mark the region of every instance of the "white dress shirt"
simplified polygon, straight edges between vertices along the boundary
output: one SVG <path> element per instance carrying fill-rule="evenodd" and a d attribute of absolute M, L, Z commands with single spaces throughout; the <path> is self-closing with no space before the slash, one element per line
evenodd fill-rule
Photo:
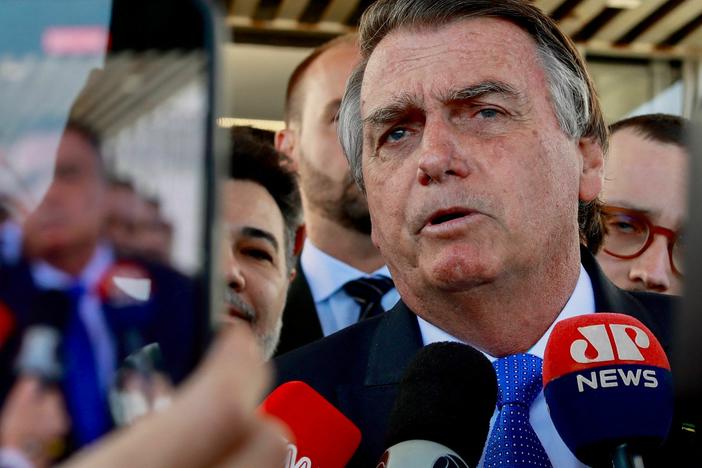
<path fill-rule="evenodd" d="M 361 277 L 382 276 L 391 277 L 388 268 L 384 266 L 370 274 L 365 273 L 323 252 L 306 238 L 300 260 L 304 274 L 307 280 L 315 305 L 324 336 L 327 336 L 357 322 L 359 317 L 360 307 L 341 287 L 347 282 Z M 381 304 L 386 311 L 391 308 L 399 301 L 399 295 L 394 287 L 382 297 Z"/>
<path fill-rule="evenodd" d="M 582 468 L 586 466 L 579 461 L 568 448 L 563 441 L 555 428 L 548 412 L 544 395 L 542 390 L 532 404 L 530 410 L 530 422 L 543 446 L 553 466 L 559 468 Z M 577 284 L 567 303 L 557 318 L 544 334 L 527 353 L 543 359 L 546 344 L 556 323 L 565 319 L 595 312 L 595 301 L 591 281 L 586 271 L 581 265 Z M 458 339 L 419 317 L 417 317 L 424 345 L 436 342 L 447 341 L 461 342 Z M 496 409 L 489 424 L 491 431 L 497 415 Z M 493 356 L 483 353 L 492 362 L 497 359 Z M 484 452 L 478 466 L 483 467 Z"/>

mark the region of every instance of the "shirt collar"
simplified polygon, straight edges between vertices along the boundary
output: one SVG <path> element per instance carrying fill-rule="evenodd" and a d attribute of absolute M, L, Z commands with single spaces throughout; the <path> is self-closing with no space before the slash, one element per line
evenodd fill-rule
<path fill-rule="evenodd" d="M 114 261 L 114 255 L 111 249 L 105 244 L 99 244 L 92 257 L 86 266 L 76 278 L 43 261 L 37 261 L 32 266 L 32 275 L 37 285 L 44 289 L 65 289 L 71 287 L 76 281 L 85 287 L 90 290 L 98 283 Z"/>
<path fill-rule="evenodd" d="M 306 238 L 300 259 L 301 264 L 313 298 L 315 302 L 320 302 L 325 300 L 335 293 L 347 282 L 361 277 L 378 276 L 391 277 L 388 268 L 384 266 L 369 274 L 359 270 L 327 254 L 315 246 L 310 240 Z"/>
<path fill-rule="evenodd" d="M 577 283 L 568 301 L 556 319 L 542 336 L 527 353 L 543 358 L 547 341 L 556 323 L 565 319 L 595 312 L 595 306 L 594 293 L 589 275 L 581 264 L 580 271 Z M 444 341 L 460 342 L 462 341 L 418 316 L 417 317 L 423 342 L 425 346 L 432 343 Z M 483 353 L 492 363 L 496 358 L 484 352 Z"/>

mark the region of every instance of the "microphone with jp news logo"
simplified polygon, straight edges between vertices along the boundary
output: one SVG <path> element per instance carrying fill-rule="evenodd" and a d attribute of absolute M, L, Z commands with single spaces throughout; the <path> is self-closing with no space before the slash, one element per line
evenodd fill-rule
<path fill-rule="evenodd" d="M 662 444 L 669 432 L 673 413 L 673 398 L 672 377 L 668 360 L 662 347 L 650 330 L 639 321 L 631 316 L 613 313 L 597 313 L 570 318 L 556 324 L 546 346 L 543 365 L 544 394 L 552 420 L 562 439 L 578 459 L 589 466 L 633 467 L 645 452 Z"/>
<path fill-rule="evenodd" d="M 290 381 L 276 388 L 264 401 L 259 408 L 262 412 L 276 417 L 286 424 L 293 436 L 293 440 L 288 442 L 288 454 L 284 468 L 343 468 L 353 455 L 360 443 L 361 437 L 360 430 L 345 416 L 310 386 L 300 381 Z"/>
<path fill-rule="evenodd" d="M 497 386 L 495 372 L 489 361 L 478 351 L 464 344 L 449 342 L 429 344 L 421 349 L 409 365 L 400 383 L 398 396 L 389 419 L 386 450 L 376 468 L 465 468 L 477 466 L 488 434 L 490 419 L 494 411 L 497 397 Z"/>

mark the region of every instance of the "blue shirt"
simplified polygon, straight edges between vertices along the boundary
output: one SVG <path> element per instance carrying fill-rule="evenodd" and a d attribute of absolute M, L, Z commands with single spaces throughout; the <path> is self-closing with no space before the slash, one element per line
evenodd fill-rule
<path fill-rule="evenodd" d="M 380 276 L 391 277 L 388 267 L 384 266 L 370 274 L 361 271 L 323 252 L 307 239 L 305 242 L 300 261 L 312 295 L 324 336 L 327 336 L 357 322 L 359 317 L 360 307 L 341 287 L 347 282 L 361 277 Z M 392 308 L 399 300 L 399 295 L 394 287 L 383 296 L 381 303 L 385 310 Z"/>

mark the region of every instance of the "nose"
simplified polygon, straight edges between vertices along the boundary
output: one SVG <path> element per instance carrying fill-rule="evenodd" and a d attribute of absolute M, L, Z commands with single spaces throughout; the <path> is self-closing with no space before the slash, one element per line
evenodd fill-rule
<path fill-rule="evenodd" d="M 456 140 L 455 130 L 441 118 L 433 120 L 427 118 L 423 132 L 420 149 L 421 153 L 418 166 L 417 179 L 420 184 L 426 186 L 432 183 L 440 183 L 453 176 L 461 178 L 467 177 L 471 171 L 462 147 Z"/>
<path fill-rule="evenodd" d="M 237 292 L 242 292 L 246 285 L 246 281 L 239 262 L 237 261 L 236 257 L 233 253 L 229 252 L 227 260 L 226 273 L 226 279 L 228 287 Z"/>
<path fill-rule="evenodd" d="M 671 286 L 671 278 L 672 274 L 666 237 L 659 235 L 655 235 L 653 241 L 646 251 L 640 256 L 633 260 L 629 273 L 629 278 L 632 282 L 643 284 L 647 290 L 658 292 L 666 292 Z"/>

